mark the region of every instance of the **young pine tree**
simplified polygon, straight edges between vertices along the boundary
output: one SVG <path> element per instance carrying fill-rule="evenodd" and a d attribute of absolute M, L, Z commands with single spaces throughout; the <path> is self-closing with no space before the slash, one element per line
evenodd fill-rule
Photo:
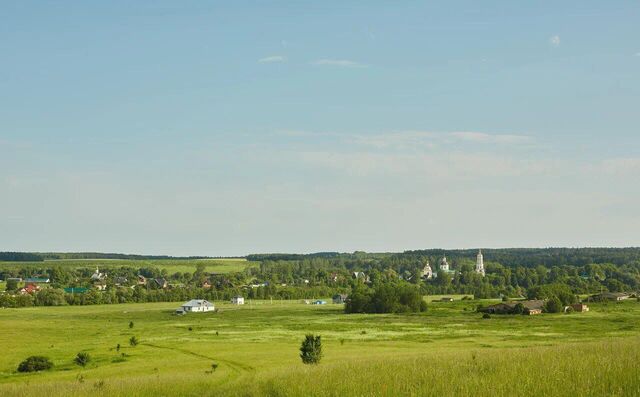
<path fill-rule="evenodd" d="M 322 357 L 322 351 L 321 336 L 316 336 L 309 334 L 304 339 L 300 348 L 300 356 L 304 364 L 318 364 Z"/>

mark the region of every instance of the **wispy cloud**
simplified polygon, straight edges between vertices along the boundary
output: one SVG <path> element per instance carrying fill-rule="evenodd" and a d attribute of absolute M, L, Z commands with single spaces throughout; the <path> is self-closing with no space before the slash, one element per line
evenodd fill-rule
<path fill-rule="evenodd" d="M 335 66 L 339 67 L 354 68 L 364 68 L 368 67 L 368 65 L 358 62 L 350 60 L 328 59 L 319 59 L 312 62 L 312 64 L 317 65 Z"/>
<path fill-rule="evenodd" d="M 480 132 L 466 131 L 468 132 L 452 132 L 448 134 L 452 137 L 464 141 L 482 143 L 513 144 L 530 143 L 533 139 L 529 136 L 524 135 L 502 134 L 491 134 Z"/>
<path fill-rule="evenodd" d="M 557 47 L 559 47 L 561 43 L 561 40 L 559 35 L 555 35 L 551 37 L 550 36 L 549 42 L 552 46 Z"/>
<path fill-rule="evenodd" d="M 285 56 L 277 55 L 272 55 L 274 56 L 270 56 L 262 58 L 257 61 L 260 63 L 271 63 L 286 62 L 287 58 Z"/>

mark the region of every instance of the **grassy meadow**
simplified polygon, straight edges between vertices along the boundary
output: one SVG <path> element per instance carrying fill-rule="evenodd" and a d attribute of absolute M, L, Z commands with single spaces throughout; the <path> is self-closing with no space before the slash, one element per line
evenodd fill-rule
<path fill-rule="evenodd" d="M 55 266 L 72 269 L 81 268 L 93 268 L 98 267 L 102 270 L 108 271 L 111 269 L 126 266 L 138 268 L 147 267 L 154 267 L 166 270 L 168 274 L 173 274 L 177 272 L 188 272 L 193 273 L 199 265 L 205 265 L 205 272 L 223 273 L 239 272 L 250 266 L 259 266 L 258 262 L 247 261 L 245 258 L 225 258 L 223 259 L 163 259 L 143 260 L 137 259 L 133 260 L 127 259 L 77 259 L 49 260 L 37 262 L 8 262 L 0 261 L 0 269 L 27 268 L 32 267 L 36 269 L 49 268 Z"/>
<path fill-rule="evenodd" d="M 87 395 L 130 396 L 160 395 L 303 396 L 408 395 L 508 396 L 519 395 L 554 396 L 640 396 L 640 303 L 634 300 L 617 304 L 593 304 L 589 313 L 547 314 L 536 316 L 495 316 L 486 320 L 473 311 L 478 301 L 430 303 L 428 313 L 396 315 L 342 314 L 342 305 L 313 306 L 291 301 L 253 301 L 242 307 L 216 302 L 219 312 L 174 316 L 175 303 L 160 303 L 9 309 L 0 309 L 0 344 L 4 347 L 0 359 L 0 396 L 24 395 L 25 386 L 32 394 L 45 393 L 49 396 Z M 310 332 L 322 335 L 324 358 L 318 366 L 304 366 L 298 356 L 298 348 L 305 334 Z M 53 370 L 32 374 L 16 373 L 18 363 L 29 355 L 46 355 L 56 364 Z M 88 352 L 93 360 L 85 369 L 74 365 L 73 358 L 80 351 Z M 136 336 L 141 344 L 132 348 L 128 343 L 130 336 Z M 212 363 L 219 365 L 213 372 Z"/>

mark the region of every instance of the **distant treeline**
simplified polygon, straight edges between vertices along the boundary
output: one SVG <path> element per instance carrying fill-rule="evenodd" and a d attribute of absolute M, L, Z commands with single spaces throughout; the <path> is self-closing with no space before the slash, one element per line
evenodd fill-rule
<path fill-rule="evenodd" d="M 517 248 L 495 249 L 482 249 L 486 260 L 499 263 L 507 267 L 514 267 L 518 266 L 533 267 L 540 265 L 547 266 L 582 266 L 590 264 L 607 263 L 621 265 L 633 262 L 640 262 L 640 247 L 634 248 Z M 368 253 L 359 251 L 352 253 L 323 252 L 308 254 L 254 254 L 246 256 L 248 260 L 261 261 L 289 261 L 322 258 L 327 259 L 357 260 L 368 261 L 386 259 L 390 262 L 417 259 L 426 257 L 433 258 L 441 258 L 445 255 L 451 260 L 475 258 L 478 248 L 473 249 L 458 249 L 452 250 L 438 249 L 416 250 L 399 253 Z"/>
<path fill-rule="evenodd" d="M 349 254 L 342 254 L 338 252 L 318 252 L 320 253 L 302 254 L 272 253 L 268 254 L 253 254 L 246 256 L 247 260 L 252 261 L 263 261 L 267 260 L 272 261 L 277 261 L 282 260 L 286 261 L 307 259 L 314 258 L 324 258 L 328 259 L 335 258 L 346 255 L 351 255 Z"/>
<path fill-rule="evenodd" d="M 617 265 L 621 265 L 640 261 L 640 247 L 633 248 L 521 248 L 499 249 L 483 249 L 482 251 L 486 260 L 499 263 L 507 267 L 523 266 L 528 267 L 534 267 L 539 265 L 548 266 L 584 266 L 590 264 L 596 264 L 609 263 Z M 433 249 L 427 250 L 406 251 L 395 256 L 402 257 L 414 257 L 433 256 L 438 257 L 444 255 L 451 259 L 474 258 L 479 249 L 455 250 L 443 250 Z"/>
<path fill-rule="evenodd" d="M 5 261 L 28 262 L 26 261 L 32 262 L 43 261 L 44 259 L 40 255 L 32 253 L 14 252 L 0 252 L 0 261 Z"/>
<path fill-rule="evenodd" d="M 203 256 L 199 256 L 179 257 L 163 255 L 143 255 L 129 254 L 107 253 L 82 252 L 80 253 L 35 253 L 13 252 L 0 252 L 0 261 L 34 262 L 48 260 L 66 260 L 89 259 L 111 259 L 134 260 L 161 260 L 165 259 L 176 260 L 203 259 L 208 259 L 211 257 Z"/>

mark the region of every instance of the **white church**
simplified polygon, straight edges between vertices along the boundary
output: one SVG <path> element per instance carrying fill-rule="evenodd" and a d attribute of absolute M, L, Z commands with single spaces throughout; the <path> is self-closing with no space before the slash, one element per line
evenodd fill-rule
<path fill-rule="evenodd" d="M 438 272 L 434 272 L 428 261 L 423 268 L 421 272 L 421 277 L 426 280 L 431 279 L 437 277 Z M 482 275 L 484 278 L 485 274 L 483 255 L 480 249 L 477 255 L 475 268 L 475 272 Z M 451 269 L 446 257 L 445 255 L 441 260 L 438 271 L 444 273 L 455 274 L 455 270 Z"/>

